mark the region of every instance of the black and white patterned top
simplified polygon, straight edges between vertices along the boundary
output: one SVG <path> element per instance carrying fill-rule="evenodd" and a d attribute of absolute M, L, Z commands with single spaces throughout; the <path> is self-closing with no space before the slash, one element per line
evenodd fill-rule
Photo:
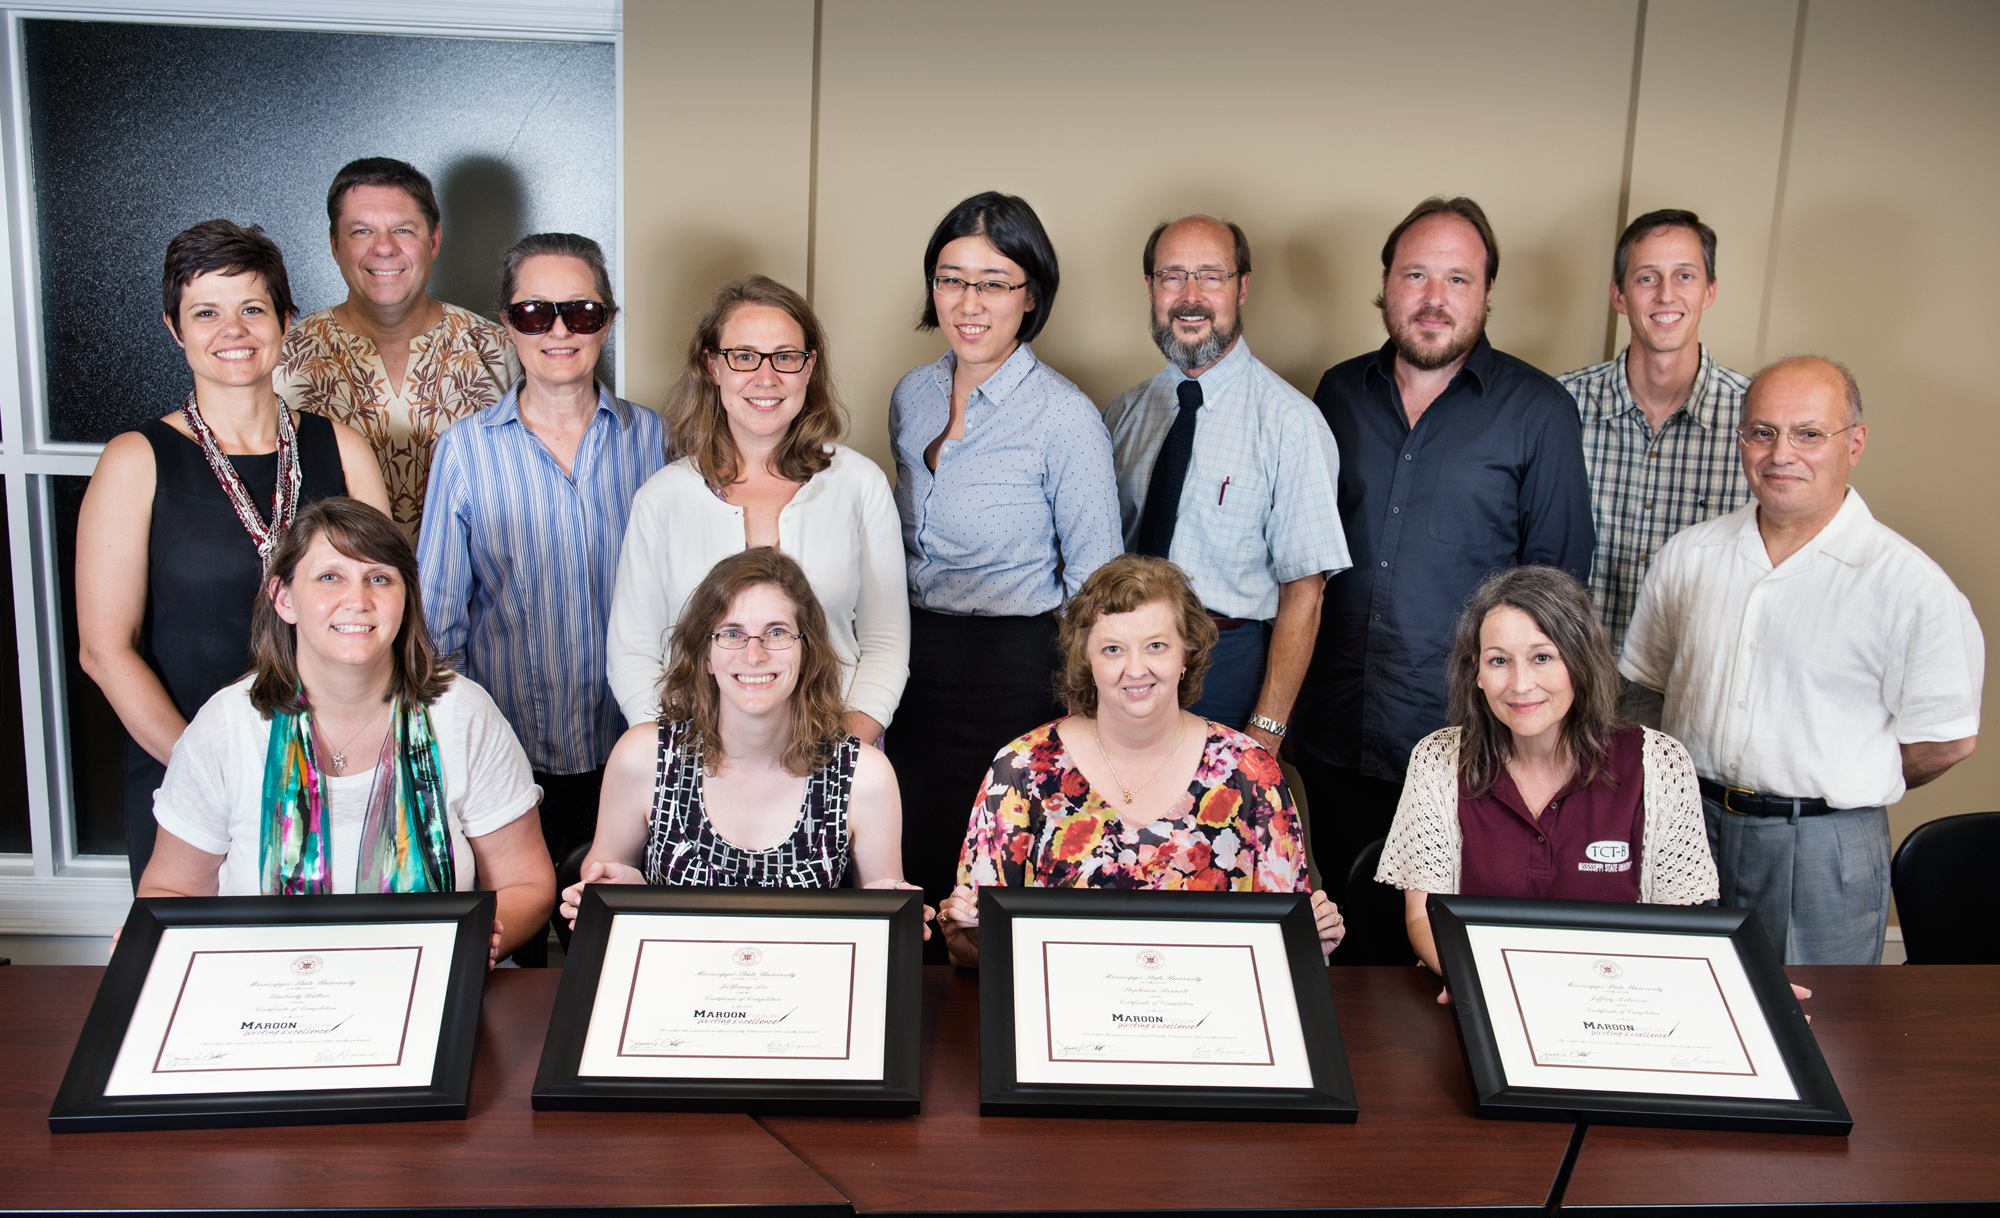
<path fill-rule="evenodd" d="M 649 826 L 644 872 L 648 885 L 831 888 L 841 885 L 849 860 L 848 805 L 860 742 L 850 735 L 838 748 L 832 760 L 809 775 L 798 819 L 789 838 L 769 850 L 747 851 L 728 842 L 714 829 L 703 804 L 701 748 L 684 721 L 660 724 L 655 803 Z"/>

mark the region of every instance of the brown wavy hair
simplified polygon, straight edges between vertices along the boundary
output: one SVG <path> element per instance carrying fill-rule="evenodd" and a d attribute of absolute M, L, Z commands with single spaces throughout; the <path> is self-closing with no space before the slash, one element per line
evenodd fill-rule
<path fill-rule="evenodd" d="M 1110 560 L 1091 574 L 1061 612 L 1059 636 L 1064 658 L 1057 691 L 1072 713 L 1094 718 L 1098 709 L 1098 694 L 1090 661 L 1087 636 L 1103 616 L 1128 613 L 1155 602 L 1165 603 L 1175 612 L 1185 653 L 1185 667 L 1178 684 L 1179 705 L 1184 709 L 1199 699 L 1206 671 L 1210 667 L 1218 632 L 1182 570 L 1170 561 L 1156 557 L 1128 554 Z"/>
<path fill-rule="evenodd" d="M 684 372 L 669 396 L 664 412 L 674 456 L 689 456 L 708 484 L 719 491 L 740 477 L 739 458 L 708 356 L 722 346 L 722 331 L 733 311 L 745 306 L 768 306 L 785 312 L 801 327 L 805 350 L 815 355 L 803 403 L 776 455 L 777 475 L 801 484 L 828 467 L 832 455 L 825 450 L 845 433 L 849 419 L 833 385 L 824 332 L 809 304 L 797 292 L 765 276 L 757 275 L 725 285 L 717 294 L 690 341 Z"/>
<path fill-rule="evenodd" d="M 1481 627 L 1491 611 L 1511 607 L 1527 614 L 1554 645 L 1566 668 L 1572 685 L 1573 703 L 1558 731 L 1584 787 L 1602 780 L 1614 786 L 1618 779 L 1605 768 L 1610 738 L 1626 725 L 1618 715 L 1619 681 L 1607 634 L 1582 584 L 1566 571 L 1547 565 L 1532 565 L 1496 572 L 1477 587 L 1459 620 L 1447 668 L 1450 699 L 1448 722 L 1460 728 L 1459 775 L 1470 798 L 1488 795 L 1512 755 L 1512 735 L 1494 715 L 1478 682 Z"/>
<path fill-rule="evenodd" d="M 296 627 L 279 617 L 272 599 L 277 585 L 289 587 L 314 540 L 323 535 L 334 548 L 351 559 L 394 567 L 404 586 L 403 620 L 393 646 L 394 672 L 389 695 L 411 703 L 432 704 L 449 686 L 452 674 L 440 662 L 425 623 L 415 553 L 405 533 L 390 518 L 368 504 L 343 496 L 321 500 L 299 509 L 293 523 L 273 551 L 264 586 L 253 606 L 250 643 L 255 677 L 250 690 L 251 703 L 266 720 L 276 713 L 298 714 L 309 707 L 296 662 Z"/>
<path fill-rule="evenodd" d="M 706 770 L 712 774 L 726 755 L 719 727 L 719 696 L 717 680 L 706 667 L 714 633 L 741 592 L 758 585 L 774 585 L 793 603 L 799 631 L 800 660 L 797 686 L 790 698 L 792 733 L 781 762 L 785 771 L 801 777 L 830 761 L 847 735 L 842 687 L 843 663 L 832 648 L 823 609 L 799 563 L 773 547 L 755 547 L 718 561 L 690 596 L 670 639 L 669 663 L 661 684 L 662 722 L 686 721 L 700 743 Z"/>

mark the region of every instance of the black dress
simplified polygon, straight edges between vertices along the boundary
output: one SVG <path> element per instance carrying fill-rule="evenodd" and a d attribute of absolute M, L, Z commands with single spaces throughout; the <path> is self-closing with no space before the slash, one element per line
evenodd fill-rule
<path fill-rule="evenodd" d="M 748 851 L 727 841 L 715 829 L 704 808 L 701 747 L 685 722 L 662 723 L 659 728 L 654 807 L 650 817 L 643 871 L 648 885 L 813 888 L 840 888 L 849 866 L 848 807 L 860 743 L 849 735 L 836 750 L 832 760 L 812 771 L 792 833 L 782 842 L 766 850 Z"/>
<path fill-rule="evenodd" d="M 256 545 L 242 525 L 198 443 L 156 418 L 136 428 L 152 445 L 156 477 L 149 544 L 149 581 L 140 650 L 184 718 L 191 719 L 211 696 L 248 672 L 251 611 L 261 588 L 262 566 Z M 134 890 L 153 849 L 152 799 L 166 768 L 127 736 L 126 746 L 125 823 Z M 347 493 L 333 424 L 322 416 L 300 413 L 297 428 L 301 479 L 299 505 Z M 261 516 L 268 520 L 276 487 L 277 455 L 228 456 Z"/>

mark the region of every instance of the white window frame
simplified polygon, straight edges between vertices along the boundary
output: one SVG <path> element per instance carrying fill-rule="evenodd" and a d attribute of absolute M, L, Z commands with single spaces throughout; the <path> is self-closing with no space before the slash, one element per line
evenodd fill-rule
<path fill-rule="evenodd" d="M 123 921 L 132 888 L 125 857 L 77 852 L 63 673 L 62 602 L 55 542 L 51 477 L 91 475 L 103 445 L 51 442 L 41 341 L 39 283 L 22 40 L 23 19 L 60 19 L 361 33 L 610 43 L 614 46 L 616 173 L 614 287 L 624 293 L 623 0 L 192 0 L 47 0 L 36 4 L 0 5 L 6 81 L 0 94 L 0 197 L 5 199 L 5 228 L 0 241 L 0 383 L 0 475 L 5 487 L 30 821 L 31 853 L 0 854 L 0 936 L 103 936 Z M 623 317 L 614 322 L 614 392 L 622 392 L 626 375 Z"/>

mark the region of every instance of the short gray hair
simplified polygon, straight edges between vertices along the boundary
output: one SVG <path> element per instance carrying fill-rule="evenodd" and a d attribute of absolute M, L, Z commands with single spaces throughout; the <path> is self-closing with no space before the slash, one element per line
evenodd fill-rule
<path fill-rule="evenodd" d="M 573 233 L 549 232 L 526 235 L 503 253 L 499 279 L 499 306 L 504 313 L 517 286 L 519 269 L 528 258 L 545 255 L 572 257 L 583 261 L 592 272 L 597 296 L 606 309 L 607 317 L 615 316 L 618 312 L 602 248 L 595 240 Z"/>

